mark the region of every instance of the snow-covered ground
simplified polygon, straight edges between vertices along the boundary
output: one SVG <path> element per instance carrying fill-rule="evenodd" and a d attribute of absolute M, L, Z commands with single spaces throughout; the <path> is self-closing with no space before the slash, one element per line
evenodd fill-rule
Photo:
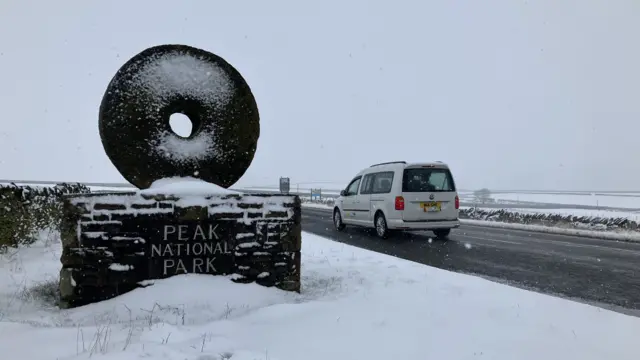
<path fill-rule="evenodd" d="M 551 359 L 600 359 L 633 360 L 638 359 L 637 336 L 640 332 L 640 319 L 590 306 L 507 286 L 471 276 L 449 272 L 349 246 L 303 233 L 303 291 L 298 294 L 258 286 L 234 284 L 227 278 L 202 275 L 183 275 L 160 281 L 145 289 L 139 289 L 109 301 L 63 311 L 46 302 L 59 268 L 60 245 L 54 238 L 0 257 L 0 347 L 7 358 L 28 360 L 81 359 L 257 360 L 278 359 L 298 360 L 479 359 L 530 360 Z"/>
<path fill-rule="evenodd" d="M 329 205 L 321 203 L 303 202 L 302 205 L 304 207 L 314 208 L 325 209 L 331 209 L 334 207 L 331 205 Z"/>
<path fill-rule="evenodd" d="M 517 201 L 543 203 L 563 204 L 582 205 L 619 208 L 640 209 L 640 193 L 630 194 L 620 194 L 612 195 L 596 194 L 592 195 L 554 194 L 535 194 L 513 193 L 495 193 L 490 196 L 497 201 Z"/>

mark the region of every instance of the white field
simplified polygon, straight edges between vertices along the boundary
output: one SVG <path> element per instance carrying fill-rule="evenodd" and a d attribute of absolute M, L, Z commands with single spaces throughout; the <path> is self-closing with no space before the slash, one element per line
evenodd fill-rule
<path fill-rule="evenodd" d="M 606 207 L 628 208 L 631 209 L 640 209 L 640 193 L 630 194 L 606 195 L 601 194 L 589 195 L 555 194 L 534 194 L 512 193 L 497 193 L 490 196 L 498 201 L 502 200 L 511 201 L 521 201 L 541 203 L 567 204 L 578 205 L 584 205 Z"/>
<path fill-rule="evenodd" d="M 561 194 L 536 194 L 514 193 L 497 193 L 490 196 L 498 202 L 515 202 L 519 201 L 526 202 L 575 205 L 583 205 L 605 207 L 623 208 L 636 210 L 640 208 L 640 193 L 634 193 L 610 195 L 602 194 L 589 195 Z M 469 202 L 473 202 L 473 192 L 469 191 L 460 191 L 459 194 L 462 201 Z M 246 190 L 265 191 L 277 191 L 278 189 L 274 187 L 261 187 L 259 188 L 250 188 Z M 335 196 L 339 194 L 339 191 L 335 189 L 329 190 L 322 190 L 323 195 Z"/>
<path fill-rule="evenodd" d="M 303 292 L 296 294 L 259 286 L 234 284 L 228 278 L 203 275 L 183 275 L 160 281 L 145 289 L 139 289 L 114 299 L 70 310 L 60 310 L 43 301 L 38 287 L 55 281 L 59 268 L 60 245 L 56 238 L 44 239 L 35 245 L 0 257 L 0 348 L 12 359 L 37 360 L 106 359 L 231 360 L 300 360 L 476 359 L 513 360 L 567 359 L 596 360 L 606 359 L 636 360 L 640 319 L 583 304 L 511 287 L 468 275 L 453 273 L 342 244 L 303 233 Z"/>

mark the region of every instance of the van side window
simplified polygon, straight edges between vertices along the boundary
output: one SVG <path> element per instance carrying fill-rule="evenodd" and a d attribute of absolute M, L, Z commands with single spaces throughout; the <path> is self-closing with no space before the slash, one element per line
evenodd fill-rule
<path fill-rule="evenodd" d="M 352 196 L 357 194 L 358 190 L 362 177 L 358 177 L 352 181 L 347 188 L 347 196 Z"/>
<path fill-rule="evenodd" d="M 391 192 L 394 175 L 394 172 L 390 171 L 391 172 L 381 172 L 375 174 L 375 178 L 373 182 L 372 192 L 370 193 L 377 194 L 382 194 Z"/>
<path fill-rule="evenodd" d="M 372 192 L 372 187 L 375 174 L 368 174 L 364 176 L 362 181 L 362 185 L 360 189 L 360 194 L 371 194 Z"/>

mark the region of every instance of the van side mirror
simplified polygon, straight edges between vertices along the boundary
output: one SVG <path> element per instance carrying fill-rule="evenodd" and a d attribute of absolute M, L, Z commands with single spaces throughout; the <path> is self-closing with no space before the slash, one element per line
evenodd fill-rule
<path fill-rule="evenodd" d="M 346 196 L 347 194 L 346 190 L 341 190 L 340 192 L 340 196 Z"/>

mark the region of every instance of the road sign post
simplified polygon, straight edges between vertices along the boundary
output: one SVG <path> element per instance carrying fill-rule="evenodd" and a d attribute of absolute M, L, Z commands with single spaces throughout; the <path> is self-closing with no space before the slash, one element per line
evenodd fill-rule
<path fill-rule="evenodd" d="M 321 201 L 322 199 L 322 194 L 321 189 L 317 188 L 319 189 L 311 189 L 311 200 L 317 200 Z"/>
<path fill-rule="evenodd" d="M 281 194 L 289 194 L 290 190 L 290 179 L 287 177 L 281 177 L 279 186 Z"/>

